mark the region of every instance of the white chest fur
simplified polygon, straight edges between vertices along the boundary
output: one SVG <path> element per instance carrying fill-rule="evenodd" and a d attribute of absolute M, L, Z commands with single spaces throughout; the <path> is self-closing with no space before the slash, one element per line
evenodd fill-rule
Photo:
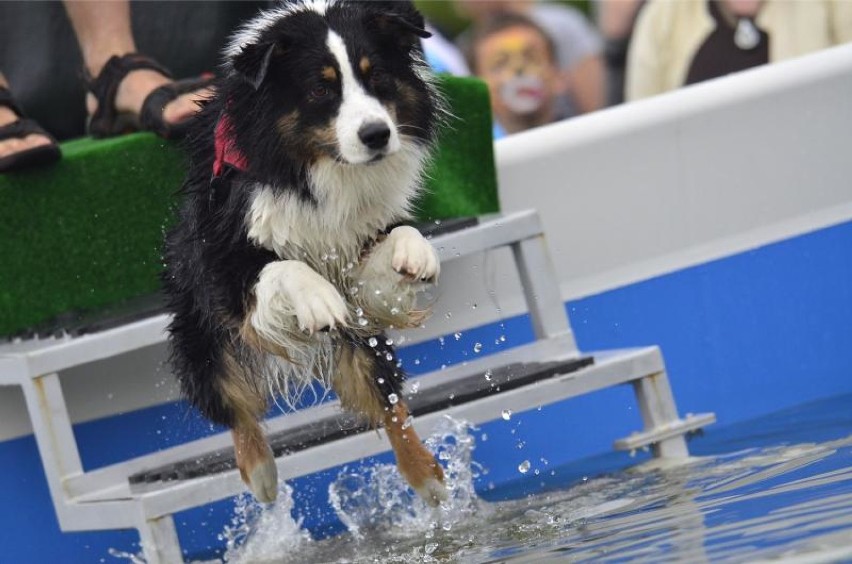
<path fill-rule="evenodd" d="M 373 165 L 347 165 L 325 160 L 313 166 L 310 171 L 309 179 L 315 202 L 306 202 L 288 191 L 278 192 L 267 186 L 258 186 L 253 193 L 250 209 L 246 218 L 249 239 L 257 245 L 272 250 L 282 257 L 295 258 L 304 254 L 316 257 L 329 253 L 341 253 L 355 259 L 363 243 L 389 224 L 409 217 L 411 205 L 419 187 L 422 164 L 426 154 L 424 150 L 412 143 L 403 143 L 402 150 Z"/>

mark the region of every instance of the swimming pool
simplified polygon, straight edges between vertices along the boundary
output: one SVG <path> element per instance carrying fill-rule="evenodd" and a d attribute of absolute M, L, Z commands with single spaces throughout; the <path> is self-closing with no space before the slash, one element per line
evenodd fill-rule
<path fill-rule="evenodd" d="M 287 501 L 264 511 L 244 497 L 238 500 L 234 520 L 222 535 L 229 541 L 228 562 L 440 562 L 645 561 L 716 562 L 775 559 L 798 562 L 834 562 L 852 559 L 852 395 L 844 395 L 801 405 L 746 422 L 712 429 L 689 446 L 695 458 L 688 464 L 664 468 L 649 460 L 625 470 L 618 455 L 605 455 L 590 463 L 552 468 L 543 460 L 525 461 L 518 468 L 519 480 L 505 487 L 488 489 L 487 469 L 472 463 L 471 453 L 483 434 L 463 423 L 448 419 L 442 431 L 429 439 L 441 458 L 448 460 L 452 499 L 440 511 L 432 512 L 409 493 L 391 465 L 347 468 L 330 487 L 331 500 L 349 532 L 323 540 L 312 540 L 291 518 Z M 478 495 L 474 492 L 474 482 L 483 484 Z"/>

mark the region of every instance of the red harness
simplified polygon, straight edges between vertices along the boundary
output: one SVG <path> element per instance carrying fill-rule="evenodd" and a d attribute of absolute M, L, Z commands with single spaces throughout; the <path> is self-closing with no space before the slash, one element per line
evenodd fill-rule
<path fill-rule="evenodd" d="M 246 158 L 236 146 L 233 140 L 233 133 L 231 124 L 227 114 L 223 113 L 220 118 L 216 126 L 214 137 L 215 159 L 213 165 L 213 176 L 220 176 L 224 170 L 225 164 L 238 170 L 243 171 L 248 168 L 248 163 Z"/>

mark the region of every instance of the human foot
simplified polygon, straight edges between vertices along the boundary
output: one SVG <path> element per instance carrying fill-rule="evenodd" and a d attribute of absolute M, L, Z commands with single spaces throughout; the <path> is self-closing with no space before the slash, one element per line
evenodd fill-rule
<path fill-rule="evenodd" d="M 0 140 L 0 158 L 2 158 L 22 152 L 36 147 L 48 145 L 52 143 L 51 139 L 44 134 L 38 133 L 31 133 L 21 137 L 11 137 Z M 20 116 L 9 108 L 5 107 L 0 107 L 0 128 L 14 123 L 20 120 Z"/>
<path fill-rule="evenodd" d="M 114 135 L 137 129 L 150 130 L 167 139 L 184 135 L 186 122 L 198 111 L 199 103 L 212 95 L 211 77 L 174 81 L 167 70 L 151 59 L 137 54 L 129 54 L 121 57 L 112 57 L 104 66 L 96 78 L 89 81 L 90 92 L 87 97 L 87 109 L 90 116 L 90 133 L 99 137 Z"/>
<path fill-rule="evenodd" d="M 161 86 L 172 83 L 172 79 L 152 70 L 138 70 L 129 73 L 119 85 L 115 97 L 115 107 L 119 112 L 137 114 L 142 111 L 142 105 L 149 94 Z M 198 110 L 198 104 L 213 94 L 213 88 L 203 88 L 181 95 L 169 102 L 163 110 L 163 120 L 170 124 L 177 124 L 193 116 Z M 86 97 L 86 108 L 90 116 L 94 114 L 98 106 L 97 98 L 90 92 Z"/>
<path fill-rule="evenodd" d="M 35 122 L 24 118 L 21 111 L 14 101 L 9 91 L 4 85 L 0 85 L 0 173 L 10 171 L 22 169 L 28 167 L 52 163 L 60 158 L 61 154 L 55 139 Z"/>

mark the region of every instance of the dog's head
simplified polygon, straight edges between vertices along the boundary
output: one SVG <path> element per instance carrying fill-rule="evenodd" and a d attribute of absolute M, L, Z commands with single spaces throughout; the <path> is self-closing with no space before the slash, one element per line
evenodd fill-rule
<path fill-rule="evenodd" d="M 230 93 L 229 110 L 239 138 L 266 156 L 278 150 L 307 164 L 329 158 L 339 163 L 357 165 L 378 162 L 411 145 L 424 146 L 434 140 L 435 132 L 436 94 L 429 82 L 419 43 L 420 38 L 428 36 L 422 17 L 409 2 L 355 2 L 344 0 L 305 0 L 285 4 L 260 14 L 237 32 L 225 52 L 225 66 L 234 91 Z"/>

